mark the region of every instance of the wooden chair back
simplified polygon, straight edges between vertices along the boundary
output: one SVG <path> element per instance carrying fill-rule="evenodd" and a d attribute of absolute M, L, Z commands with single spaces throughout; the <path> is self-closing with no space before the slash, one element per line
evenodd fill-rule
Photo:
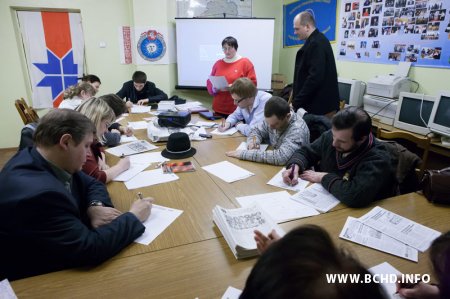
<path fill-rule="evenodd" d="M 390 140 L 395 139 L 400 139 L 407 140 L 413 143 L 418 147 L 423 149 L 422 162 L 419 169 L 415 169 L 418 173 L 419 179 L 421 179 L 423 175 L 427 161 L 431 142 L 431 138 L 427 136 L 419 136 L 409 132 L 405 131 L 389 131 L 378 128 L 377 133 L 377 137 L 380 139 Z"/>
<path fill-rule="evenodd" d="M 28 106 L 27 102 L 22 98 L 21 99 L 17 99 L 15 102 L 15 106 L 21 118 L 24 123 L 24 125 L 26 125 L 30 123 L 37 122 L 39 121 L 39 117 L 35 110 L 32 107 Z"/>

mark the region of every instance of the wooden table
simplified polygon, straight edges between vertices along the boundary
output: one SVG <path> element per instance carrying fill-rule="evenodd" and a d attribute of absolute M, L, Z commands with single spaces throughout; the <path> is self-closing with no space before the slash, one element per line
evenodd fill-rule
<path fill-rule="evenodd" d="M 173 182 L 143 188 L 130 192 L 123 183 L 113 182 L 107 186 L 116 208 L 126 212 L 135 196 L 135 192 L 140 191 L 146 196 L 154 196 L 157 204 L 183 210 L 183 214 L 148 246 L 133 243 L 112 259 L 97 267 L 65 270 L 11 282 L 12 286 L 19 298 L 87 298 L 94 297 L 119 298 L 220 298 L 229 285 L 243 289 L 247 277 L 256 259 L 236 260 L 221 234 L 212 222 L 212 208 L 217 204 L 227 207 L 237 206 L 234 197 L 282 190 L 265 184 L 279 171 L 280 167 L 244 161 L 226 157 L 223 152 L 235 149 L 244 138 L 238 135 L 230 138 L 216 138 L 191 144 L 197 149 L 197 154 L 188 160 L 192 160 L 197 168 L 196 172 L 179 174 L 180 179 Z M 373 203 L 372 207 L 361 209 L 352 209 L 342 205 L 325 214 L 289 222 L 280 225 L 287 231 L 301 224 L 309 223 L 321 225 L 329 232 L 336 243 L 349 249 L 368 267 L 387 261 L 403 273 L 412 273 L 431 274 L 427 253 L 419 254 L 419 264 L 340 239 L 338 236 L 348 216 L 358 217 L 366 213 L 374 206 L 378 205 L 396 213 L 442 232 L 450 229 L 449 208 L 428 203 L 423 196 L 413 193 Z M 228 184 L 204 171 L 201 166 L 219 162 L 227 160 L 257 174 L 251 178 Z M 142 138 L 146 135 L 145 131 L 136 132 L 137 136 Z"/>

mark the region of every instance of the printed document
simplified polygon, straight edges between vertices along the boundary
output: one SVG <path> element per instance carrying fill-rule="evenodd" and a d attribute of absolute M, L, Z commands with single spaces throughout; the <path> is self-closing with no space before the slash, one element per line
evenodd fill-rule
<path fill-rule="evenodd" d="M 284 182 L 282 176 L 282 172 L 286 170 L 286 168 L 283 168 L 266 184 L 293 191 L 297 191 L 298 192 L 304 190 L 309 183 L 308 181 L 303 180 L 299 178 L 298 180 L 298 184 L 294 186 L 291 186 L 285 183 Z"/>
<path fill-rule="evenodd" d="M 117 177 L 112 180 L 115 181 L 127 181 L 134 177 L 138 174 L 145 170 L 145 169 L 151 165 L 151 163 L 140 164 L 136 163 L 130 163 L 130 168 L 127 170 L 118 175 Z"/>
<path fill-rule="evenodd" d="M 390 264 L 386 262 L 384 262 L 380 264 L 375 266 L 368 269 L 373 275 L 401 275 L 402 273 L 395 268 Z M 399 295 L 400 294 L 395 294 L 396 292 L 396 284 L 393 282 L 380 282 L 380 283 L 382 287 L 385 291 L 389 299 L 400 299 L 404 298 Z"/>
<path fill-rule="evenodd" d="M 245 142 L 241 142 L 241 143 L 236 150 L 248 150 L 247 146 L 247 142 L 243 141 Z M 267 147 L 268 149 L 268 144 L 260 144 L 259 147 L 259 149 L 252 149 L 255 150 L 262 152 L 266 151 Z"/>
<path fill-rule="evenodd" d="M 248 171 L 230 162 L 226 161 L 221 162 L 202 167 L 203 169 L 211 174 L 216 176 L 225 181 L 229 183 L 239 180 L 245 179 L 249 177 L 254 175 L 254 173 Z"/>
<path fill-rule="evenodd" d="M 134 241 L 144 245 L 148 245 L 158 236 L 179 216 L 184 212 L 182 210 L 174 209 L 158 205 L 153 204 L 150 217 L 146 220 L 143 224 L 146 228 L 145 232 L 139 237 Z"/>
<path fill-rule="evenodd" d="M 146 153 L 138 154 L 130 156 L 130 163 L 133 164 L 157 163 L 160 163 L 165 161 L 169 161 L 170 160 L 166 158 L 161 155 L 161 152 L 153 152 L 149 153 Z"/>
<path fill-rule="evenodd" d="M 146 113 L 150 112 L 150 108 L 152 107 L 145 105 L 133 105 L 131 108 L 130 114 L 131 113 Z"/>
<path fill-rule="evenodd" d="M 106 149 L 106 152 L 116 156 L 127 156 L 136 154 L 156 149 L 158 147 L 152 144 L 145 140 L 140 140 L 128 143 L 114 147 Z"/>
<path fill-rule="evenodd" d="M 433 240 L 440 236 L 442 233 L 422 225 L 378 206 L 371 210 L 371 211 L 359 218 L 360 221 L 369 226 L 397 240 L 417 249 L 422 252 L 426 251 L 430 246 Z"/>
<path fill-rule="evenodd" d="M 211 76 L 210 74 L 209 79 L 216 90 L 223 90 L 227 88 L 228 88 L 229 85 L 225 77 L 223 76 Z"/>
<path fill-rule="evenodd" d="M 130 127 L 135 130 L 143 129 L 147 129 L 148 123 L 145 121 L 137 121 L 135 122 L 128 122 L 129 127 Z"/>
<path fill-rule="evenodd" d="M 356 218 L 352 217 L 348 217 L 343 229 L 340 234 L 340 238 L 344 239 L 381 251 L 397 256 L 416 262 L 418 261 L 418 252 L 415 248 L 411 247 L 372 228 L 363 224 Z"/>
<path fill-rule="evenodd" d="M 333 208 L 338 204 L 339 204 L 339 200 L 337 199 L 325 189 L 319 183 L 315 183 L 310 186 L 302 191 L 299 192 L 293 195 L 291 198 L 301 203 L 309 206 L 323 213 L 327 212 Z"/>
<path fill-rule="evenodd" d="M 223 132 L 221 132 L 217 129 L 214 130 L 210 133 L 212 134 L 226 136 L 230 136 L 234 134 L 238 131 L 236 127 L 232 127 L 227 130 Z"/>
<path fill-rule="evenodd" d="M 243 207 L 247 207 L 256 203 L 260 205 L 263 210 L 273 219 L 278 223 L 286 222 L 291 220 L 308 217 L 321 214 L 319 212 L 312 208 L 295 201 L 290 198 L 290 194 L 286 191 L 282 191 L 278 192 L 274 192 L 242 197 L 236 197 L 237 202 Z"/>
<path fill-rule="evenodd" d="M 163 169 L 159 168 L 158 169 L 141 172 L 128 181 L 125 182 L 125 186 L 130 190 L 148 186 L 169 182 L 180 179 L 179 177 L 172 173 L 163 173 Z"/>

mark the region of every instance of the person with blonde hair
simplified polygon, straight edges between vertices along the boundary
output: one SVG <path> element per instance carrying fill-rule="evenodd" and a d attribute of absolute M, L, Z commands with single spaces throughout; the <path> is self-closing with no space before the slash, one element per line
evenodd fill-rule
<path fill-rule="evenodd" d="M 95 88 L 88 82 L 81 82 L 77 84 L 72 86 L 71 86 L 64 91 L 64 99 L 57 108 L 64 108 L 74 110 L 80 105 L 83 101 L 95 96 L 96 92 Z"/>
<path fill-rule="evenodd" d="M 103 98 L 92 98 L 82 103 L 76 110 L 88 117 L 93 123 L 96 128 L 96 135 L 90 148 L 91 152 L 88 156 L 86 161 L 83 166 L 82 171 L 104 183 L 108 183 L 109 182 L 121 173 L 130 168 L 130 162 L 128 156 L 122 159 L 115 165 L 110 168 L 106 162 L 105 156 L 101 142 L 104 142 L 104 133 L 107 132 L 109 126 L 115 121 L 116 117 L 113 110 Z"/>

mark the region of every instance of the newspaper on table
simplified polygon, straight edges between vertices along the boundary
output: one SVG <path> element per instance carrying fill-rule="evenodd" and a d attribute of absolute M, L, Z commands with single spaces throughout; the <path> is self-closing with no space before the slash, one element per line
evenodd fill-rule
<path fill-rule="evenodd" d="M 213 209 L 213 220 L 220 230 L 233 253 L 236 258 L 240 259 L 254 256 L 258 254 L 256 243 L 254 239 L 254 230 L 258 230 L 267 235 L 274 229 L 281 237 L 286 233 L 276 224 L 274 220 L 270 218 L 259 205 L 255 204 L 248 207 L 233 209 L 226 209 L 217 205 Z"/>
<path fill-rule="evenodd" d="M 152 144 L 145 140 L 138 140 L 133 142 L 132 142 L 106 149 L 107 152 L 113 155 L 121 157 L 122 156 L 127 156 L 145 152 L 158 148 L 158 147 Z"/>
<path fill-rule="evenodd" d="M 356 218 L 352 217 L 348 217 L 343 229 L 340 234 L 340 238 L 347 240 L 384 252 L 416 262 L 418 261 L 418 250 L 407 245 L 376 230 L 366 225 L 365 225 Z"/>
<path fill-rule="evenodd" d="M 326 213 L 338 204 L 339 204 L 339 200 L 337 199 L 325 189 L 319 183 L 315 183 L 310 186 L 302 191 L 299 192 L 291 196 L 292 199 L 306 205 L 311 207 L 323 213 Z"/>
<path fill-rule="evenodd" d="M 428 249 L 433 241 L 435 239 L 441 235 L 441 233 L 418 223 L 396 214 L 378 206 L 359 218 L 359 221 L 397 240 L 417 249 L 422 252 Z"/>

